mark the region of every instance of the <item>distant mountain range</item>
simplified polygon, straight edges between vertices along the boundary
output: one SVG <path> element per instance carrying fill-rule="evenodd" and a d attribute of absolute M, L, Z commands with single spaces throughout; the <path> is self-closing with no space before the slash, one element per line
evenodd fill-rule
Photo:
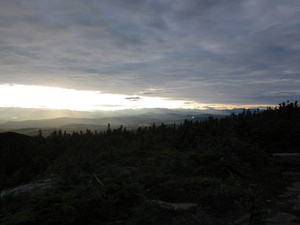
<path fill-rule="evenodd" d="M 88 129 L 93 130 L 105 130 L 109 123 L 113 129 L 122 125 L 130 129 L 134 129 L 140 126 L 149 126 L 154 123 L 158 124 L 163 123 L 167 124 L 176 123 L 178 124 L 186 119 L 191 120 L 201 120 L 210 116 L 219 117 L 223 117 L 233 112 L 238 113 L 244 109 L 222 110 L 209 109 L 205 110 L 189 109 L 164 109 L 160 108 L 148 109 L 141 109 L 135 110 L 131 109 L 115 111 L 102 111 L 88 112 L 65 110 L 33 109 L 7 108 L 0 108 L 0 131 L 12 131 L 31 135 L 35 135 L 39 129 L 48 133 L 60 129 L 69 132 Z"/>

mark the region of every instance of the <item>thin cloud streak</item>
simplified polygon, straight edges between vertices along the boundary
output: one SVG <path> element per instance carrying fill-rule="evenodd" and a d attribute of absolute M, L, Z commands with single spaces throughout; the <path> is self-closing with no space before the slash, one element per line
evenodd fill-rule
<path fill-rule="evenodd" d="M 273 105 L 288 99 L 292 101 L 300 98 L 298 88 L 300 84 L 300 46 L 299 42 L 300 28 L 300 2 L 296 0 L 281 1 L 277 0 L 216 1 L 212 0 L 200 1 L 193 0 L 185 1 L 177 0 L 173 1 L 133 1 L 129 0 L 115 1 L 96 0 L 92 1 L 75 0 L 71 2 L 64 0 L 25 1 L 14 0 L 0 2 L 0 84 L 16 84 L 58 87 L 77 90 L 98 91 L 102 93 L 141 97 L 145 96 L 195 102 L 199 104 L 256 105 Z"/>

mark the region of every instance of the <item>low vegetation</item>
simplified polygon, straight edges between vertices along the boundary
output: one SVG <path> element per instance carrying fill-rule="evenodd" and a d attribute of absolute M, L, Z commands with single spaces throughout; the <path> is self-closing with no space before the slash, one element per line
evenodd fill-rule
<path fill-rule="evenodd" d="M 281 177 L 280 169 L 274 163 L 272 153 L 283 152 L 299 152 L 300 126 L 300 107 L 297 103 L 283 102 L 277 107 L 264 110 L 248 110 L 222 118 L 210 117 L 201 121 L 185 121 L 181 124 L 163 124 L 130 130 L 121 126 L 117 129 L 111 129 L 109 124 L 105 132 L 90 131 L 69 133 L 59 130 L 46 137 L 42 136 L 42 130 L 34 137 L 13 133 L 0 133 L 0 188 L 1 192 L 0 205 L 0 225 L 42 224 L 50 225 L 55 224 L 96 224 L 126 224 L 130 225 L 151 224 L 197 224 L 201 219 L 201 224 L 230 224 L 242 215 L 250 214 L 249 224 L 260 224 L 265 215 L 264 207 L 267 201 L 275 197 L 283 190 L 285 183 Z M 53 181 L 45 188 L 35 193 L 29 192 L 17 196 L 6 191 L 25 184 L 33 183 L 45 179 Z M 187 203 L 197 206 L 187 210 L 165 207 L 160 202 L 173 203 Z"/>

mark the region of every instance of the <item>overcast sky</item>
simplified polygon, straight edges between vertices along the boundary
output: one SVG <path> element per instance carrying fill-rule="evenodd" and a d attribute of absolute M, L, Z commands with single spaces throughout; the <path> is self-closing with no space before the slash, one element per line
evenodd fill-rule
<path fill-rule="evenodd" d="M 300 0 L 294 0 L 85 0 L 0 0 L 0 85 L 12 84 L 35 85 L 94 91 L 104 93 L 131 96 L 137 101 L 144 97 L 157 97 L 177 100 L 211 104 L 276 104 L 288 100 L 294 101 L 300 99 Z"/>

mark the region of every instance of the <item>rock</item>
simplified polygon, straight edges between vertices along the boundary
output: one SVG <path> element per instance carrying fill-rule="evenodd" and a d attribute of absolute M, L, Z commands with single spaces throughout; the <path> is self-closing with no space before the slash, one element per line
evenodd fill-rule
<path fill-rule="evenodd" d="M 295 222 L 298 218 L 294 215 L 288 213 L 282 212 L 277 212 L 277 213 L 270 218 L 269 218 L 266 220 L 267 224 L 290 224 L 291 222 Z"/>
<path fill-rule="evenodd" d="M 249 220 L 251 215 L 249 214 L 245 214 L 247 215 L 244 215 L 238 219 L 234 221 L 234 224 L 237 225 L 242 224 L 246 224 Z"/>
<path fill-rule="evenodd" d="M 274 153 L 273 155 L 274 157 L 289 158 L 300 157 L 300 153 Z"/>
<path fill-rule="evenodd" d="M 180 211 L 188 210 L 194 208 L 198 206 L 197 204 L 191 203 L 171 203 L 158 200 L 153 200 L 153 202 L 157 203 L 163 208 L 171 210 Z"/>
<path fill-rule="evenodd" d="M 294 201 L 295 205 L 293 206 L 293 210 L 298 211 L 300 212 L 300 195 L 298 195 L 295 199 Z"/>
<path fill-rule="evenodd" d="M 41 180 L 34 183 L 26 184 L 15 188 L 7 191 L 1 191 L 0 194 L 0 198 L 4 197 L 8 195 L 17 196 L 25 194 L 35 194 L 47 188 L 51 187 L 53 183 L 52 179 L 48 179 L 44 180 Z"/>
<path fill-rule="evenodd" d="M 293 185 L 287 188 L 289 191 L 296 192 L 300 192 L 300 182 L 295 182 L 292 184 Z"/>

